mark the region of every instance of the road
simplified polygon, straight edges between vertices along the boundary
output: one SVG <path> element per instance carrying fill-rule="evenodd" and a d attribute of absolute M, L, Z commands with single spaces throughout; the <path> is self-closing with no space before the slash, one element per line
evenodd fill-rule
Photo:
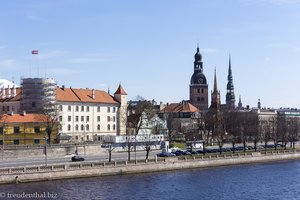
<path fill-rule="evenodd" d="M 0 160 L 0 168 L 13 167 L 21 167 L 38 165 L 42 165 L 46 164 L 46 160 L 45 157 L 38 157 L 40 158 L 35 158 L 29 159 L 31 158 L 17 159 L 1 160 L 1 157 Z M 53 164 L 62 163 L 62 164 L 66 163 L 70 163 L 72 155 L 66 155 L 68 156 L 56 157 L 47 157 L 47 164 Z M 102 153 L 98 155 L 88 156 L 82 156 L 85 158 L 85 162 L 91 162 L 100 161 L 105 162 L 103 161 L 108 161 L 108 153 Z M 123 161 L 127 160 L 128 156 L 127 152 L 113 152 L 112 155 L 112 161 Z M 146 151 L 137 151 L 136 154 L 136 158 L 139 159 L 145 159 Z M 161 150 L 154 150 L 149 152 L 149 158 L 153 158 L 155 157 L 157 153 L 161 152 Z M 131 152 L 131 160 L 135 160 L 135 152 Z"/>

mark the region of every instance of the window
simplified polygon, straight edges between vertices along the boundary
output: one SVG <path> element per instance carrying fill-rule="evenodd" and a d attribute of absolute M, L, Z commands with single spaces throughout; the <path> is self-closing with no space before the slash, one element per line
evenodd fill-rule
<path fill-rule="evenodd" d="M 86 130 L 89 131 L 89 125 L 87 123 L 86 128 Z"/>
<path fill-rule="evenodd" d="M 89 106 L 87 106 L 86 109 L 87 112 L 89 112 Z"/>
<path fill-rule="evenodd" d="M 69 105 L 68 107 L 68 111 L 71 111 L 71 106 Z"/>
<path fill-rule="evenodd" d="M 36 103 L 34 102 L 32 102 L 32 108 L 35 108 L 36 107 Z M 8 107 L 8 109 L 9 109 L 9 108 Z"/>
<path fill-rule="evenodd" d="M 114 131 L 116 129 L 116 125 L 114 123 L 113 128 Z"/>
<path fill-rule="evenodd" d="M 81 125 L 81 129 L 83 132 L 84 128 L 84 125 Z"/>
<path fill-rule="evenodd" d="M 4 127 L 0 127 L 0 134 L 2 134 L 4 129 L 2 128 Z"/>
<path fill-rule="evenodd" d="M 81 116 L 81 121 L 84 122 L 84 116 Z"/>
<path fill-rule="evenodd" d="M 100 122 L 100 116 L 97 116 L 97 121 Z"/>
<path fill-rule="evenodd" d="M 197 99 L 198 103 L 200 100 L 199 96 Z"/>
<path fill-rule="evenodd" d="M 204 93 L 204 89 L 202 87 L 201 91 L 202 95 Z"/>
<path fill-rule="evenodd" d="M 34 139 L 34 144 L 40 144 L 40 140 L 38 139 Z"/>
<path fill-rule="evenodd" d="M 79 106 L 76 106 L 76 109 L 75 109 L 77 113 L 79 110 Z"/>
<path fill-rule="evenodd" d="M 204 97 L 202 97 L 201 100 L 203 103 L 205 101 Z"/>
<path fill-rule="evenodd" d="M 116 117 L 114 115 L 113 117 L 113 121 L 115 122 L 116 121 Z"/>
<path fill-rule="evenodd" d="M 97 125 L 97 130 L 100 131 L 100 124 Z"/>
<path fill-rule="evenodd" d="M 59 116 L 59 121 L 62 122 L 62 116 Z"/>
<path fill-rule="evenodd" d="M 19 126 L 15 126 L 14 129 L 14 133 L 20 133 L 20 129 Z"/>
<path fill-rule="evenodd" d="M 15 109 L 13 105 L 12 107 L 12 111 L 15 111 Z"/>
<path fill-rule="evenodd" d="M 107 107 L 107 112 L 110 112 L 110 107 Z"/>
<path fill-rule="evenodd" d="M 75 116 L 75 121 L 78 122 L 79 120 L 79 116 Z"/>
<path fill-rule="evenodd" d="M 70 123 L 71 119 L 71 116 L 68 116 L 68 120 Z"/>
<path fill-rule="evenodd" d="M 87 135 L 87 140 L 89 140 L 89 135 Z"/>
<path fill-rule="evenodd" d="M 110 125 L 108 123 L 107 128 L 107 130 L 110 131 Z"/>
<path fill-rule="evenodd" d="M 84 106 L 81 106 L 81 111 L 84 112 Z"/>
<path fill-rule="evenodd" d="M 0 145 L 3 145 L 3 140 L 0 140 Z"/>
<path fill-rule="evenodd" d="M 17 145 L 19 144 L 19 140 L 17 138 L 15 141 L 14 139 L 14 144 Z"/>
<path fill-rule="evenodd" d="M 71 125 L 69 123 L 67 130 L 68 128 L 68 131 L 71 131 Z"/>
<path fill-rule="evenodd" d="M 35 126 L 34 129 L 35 134 L 36 133 L 40 133 L 40 127 L 39 126 Z"/>
<path fill-rule="evenodd" d="M 100 106 L 97 106 L 97 112 L 100 112 Z"/>
<path fill-rule="evenodd" d="M 197 89 L 197 93 L 200 93 L 200 89 Z"/>
<path fill-rule="evenodd" d="M 79 128 L 77 124 L 76 123 L 75 130 L 78 131 L 78 127 Z"/>
<path fill-rule="evenodd" d="M 63 106 L 61 105 L 59 105 L 59 110 L 62 111 L 63 111 Z"/>
<path fill-rule="evenodd" d="M 89 122 L 89 116 L 86 116 L 86 122 Z"/>
<path fill-rule="evenodd" d="M 110 122 L 110 116 L 107 116 L 107 121 Z"/>
<path fill-rule="evenodd" d="M 117 112 L 116 111 L 116 107 L 113 107 L 113 113 Z"/>

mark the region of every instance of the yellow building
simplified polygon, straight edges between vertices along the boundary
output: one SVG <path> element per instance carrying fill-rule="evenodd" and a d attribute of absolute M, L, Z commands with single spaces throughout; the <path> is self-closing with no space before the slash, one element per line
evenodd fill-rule
<path fill-rule="evenodd" d="M 23 113 L 25 114 L 4 114 L 0 115 L 0 145 L 3 145 L 3 140 L 5 145 L 24 145 L 41 144 L 45 144 L 45 138 L 52 144 L 57 142 L 57 127 L 52 130 L 50 137 L 49 137 L 47 133 L 47 127 L 51 127 L 51 124 L 47 124 L 47 118 L 45 115 L 35 114 L 29 114 Z"/>

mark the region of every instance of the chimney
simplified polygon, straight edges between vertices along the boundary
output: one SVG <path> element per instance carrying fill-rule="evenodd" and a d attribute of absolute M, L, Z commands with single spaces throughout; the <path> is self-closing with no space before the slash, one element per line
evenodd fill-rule
<path fill-rule="evenodd" d="M 12 90 L 12 97 L 15 97 L 16 95 L 16 89 L 15 85 L 13 85 Z"/>
<path fill-rule="evenodd" d="M 65 85 L 62 85 L 62 90 L 65 90 Z"/>
<path fill-rule="evenodd" d="M 7 98 L 10 98 L 11 97 L 11 93 L 10 86 L 8 84 L 7 93 Z"/>
<path fill-rule="evenodd" d="M 92 99 L 95 99 L 95 91 L 96 90 L 92 89 Z"/>
<path fill-rule="evenodd" d="M 5 94 L 5 90 L 4 86 L 2 86 L 1 91 L 1 98 L 4 99 L 5 99 L 6 95 Z"/>
<path fill-rule="evenodd" d="M 26 116 L 26 111 L 24 110 L 22 114 L 24 116 Z"/>

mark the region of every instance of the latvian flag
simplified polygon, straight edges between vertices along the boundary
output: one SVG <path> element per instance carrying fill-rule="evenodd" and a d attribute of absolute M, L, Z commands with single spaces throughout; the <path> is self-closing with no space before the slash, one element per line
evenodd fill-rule
<path fill-rule="evenodd" d="M 38 54 L 38 50 L 32 50 L 32 54 Z"/>

